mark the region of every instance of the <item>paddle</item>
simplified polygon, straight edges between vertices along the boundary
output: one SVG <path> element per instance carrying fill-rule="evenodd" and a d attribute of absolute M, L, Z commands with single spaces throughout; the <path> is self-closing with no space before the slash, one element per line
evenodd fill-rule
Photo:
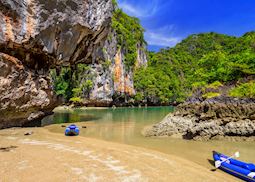
<path fill-rule="evenodd" d="M 225 162 L 230 159 L 235 158 L 239 158 L 240 157 L 240 153 L 238 152 L 234 152 L 236 153 L 232 156 L 222 161 L 215 161 L 215 167 L 218 168 L 222 165 L 221 164 Z"/>

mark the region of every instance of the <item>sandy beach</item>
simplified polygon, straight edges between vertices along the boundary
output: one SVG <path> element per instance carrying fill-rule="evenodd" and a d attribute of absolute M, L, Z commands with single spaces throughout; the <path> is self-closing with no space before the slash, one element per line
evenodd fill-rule
<path fill-rule="evenodd" d="M 100 140 L 82 137 L 66 137 L 63 135 L 49 132 L 46 128 L 14 128 L 0 131 L 0 171 L 1 181 L 6 182 L 11 182 L 50 181 L 58 182 L 69 181 L 87 181 L 91 182 L 98 181 L 126 181 L 124 182 L 148 181 L 236 181 L 236 179 L 220 171 L 213 172 L 202 166 L 190 161 L 174 156 L 147 149 L 126 145 L 102 141 Z M 23 134 L 28 131 L 33 131 L 32 135 L 26 136 Z"/>

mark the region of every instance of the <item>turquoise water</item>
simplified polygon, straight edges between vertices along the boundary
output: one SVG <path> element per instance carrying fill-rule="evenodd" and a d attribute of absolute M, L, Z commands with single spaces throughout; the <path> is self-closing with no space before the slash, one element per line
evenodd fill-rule
<path fill-rule="evenodd" d="M 45 118 L 42 122 L 43 125 L 55 124 L 46 127 L 53 132 L 63 133 L 65 129 L 58 124 L 63 123 L 70 123 L 77 122 L 81 129 L 81 136 L 100 139 L 108 141 L 122 143 L 146 148 L 156 150 L 161 152 L 178 156 L 191 160 L 210 169 L 212 167 L 208 160 L 212 159 L 212 151 L 215 150 L 230 155 L 236 151 L 240 151 L 241 155 L 241 159 L 246 161 L 255 162 L 255 142 L 241 142 L 219 141 L 200 142 L 196 141 L 189 141 L 180 139 L 166 138 L 150 138 L 142 136 L 142 131 L 145 127 L 161 121 L 168 113 L 173 111 L 174 107 L 150 107 L 146 108 L 128 108 L 106 109 L 76 109 L 73 111 L 62 111 L 57 112 L 52 116 Z M 81 126 L 85 127 L 87 128 L 82 128 Z"/>
<path fill-rule="evenodd" d="M 66 111 L 66 110 L 55 112 L 55 114 L 54 115 L 44 119 L 42 122 L 42 125 L 54 124 L 61 123 L 84 122 L 89 121 L 108 122 L 112 122 L 116 123 L 121 122 L 148 123 L 151 123 L 157 121 L 158 121 L 165 117 L 168 113 L 173 111 L 175 109 L 172 107 L 149 107 L 145 108 L 118 108 L 114 109 L 110 108 L 94 109 L 76 109 L 72 111 Z"/>
<path fill-rule="evenodd" d="M 146 108 L 128 108 L 106 109 L 76 109 L 72 112 L 66 111 L 57 112 L 52 116 L 43 120 L 42 125 L 56 124 L 65 123 L 71 123 L 82 122 L 82 126 L 86 126 L 88 128 L 82 130 L 80 135 L 90 137 L 111 141 L 115 141 L 127 144 L 131 144 L 138 139 L 144 138 L 141 133 L 144 127 L 150 125 L 159 121 L 163 119 L 168 113 L 173 111 L 175 109 L 172 107 L 148 107 Z M 58 132 L 62 132 L 62 128 L 56 127 L 52 127 Z"/>

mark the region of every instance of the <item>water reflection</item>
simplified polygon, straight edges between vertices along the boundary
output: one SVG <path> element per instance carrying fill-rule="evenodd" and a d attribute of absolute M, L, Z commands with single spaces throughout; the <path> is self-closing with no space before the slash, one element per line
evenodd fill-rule
<path fill-rule="evenodd" d="M 174 107 L 150 107 L 146 108 L 128 108 L 106 109 L 92 109 L 88 110 L 84 109 L 77 109 L 72 112 L 60 112 L 56 113 L 52 116 L 45 118 L 42 122 L 44 126 L 51 124 L 67 123 L 86 122 L 82 124 L 87 126 L 86 130 L 81 131 L 81 135 L 93 137 L 102 139 L 106 140 L 117 141 L 124 143 L 127 143 L 136 136 L 141 135 L 141 131 L 145 125 L 149 125 L 158 121 L 162 120 L 169 112 L 173 111 Z M 61 128 L 55 127 L 54 131 L 61 132 Z"/>
<path fill-rule="evenodd" d="M 70 123 L 82 122 L 91 121 L 99 120 L 102 117 L 91 114 L 85 114 L 77 112 L 71 113 L 66 112 L 62 112 L 60 113 L 56 113 L 52 115 L 45 117 L 41 122 L 41 126 L 45 126 L 53 124 Z"/>

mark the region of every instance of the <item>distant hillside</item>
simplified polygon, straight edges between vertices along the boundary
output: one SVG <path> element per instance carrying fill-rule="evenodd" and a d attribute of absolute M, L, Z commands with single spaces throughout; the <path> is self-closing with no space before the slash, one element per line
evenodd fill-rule
<path fill-rule="evenodd" d="M 166 103 L 178 101 L 179 102 L 184 101 L 187 97 L 192 95 L 195 90 L 200 89 L 204 90 L 211 85 L 217 86 L 224 85 L 228 83 L 233 83 L 236 87 L 227 93 L 227 95 L 237 97 L 255 97 L 255 84 L 253 75 L 255 75 L 255 32 L 248 32 L 240 38 L 216 33 L 208 33 L 192 35 L 185 39 L 174 47 L 169 49 L 163 49 L 156 53 L 150 52 L 149 57 L 148 67 L 137 70 L 135 76 L 135 88 L 137 92 L 136 99 L 142 99 L 151 102 Z M 211 97 L 218 96 L 218 93 L 211 92 L 209 93 L 204 93 L 205 97 Z"/>

